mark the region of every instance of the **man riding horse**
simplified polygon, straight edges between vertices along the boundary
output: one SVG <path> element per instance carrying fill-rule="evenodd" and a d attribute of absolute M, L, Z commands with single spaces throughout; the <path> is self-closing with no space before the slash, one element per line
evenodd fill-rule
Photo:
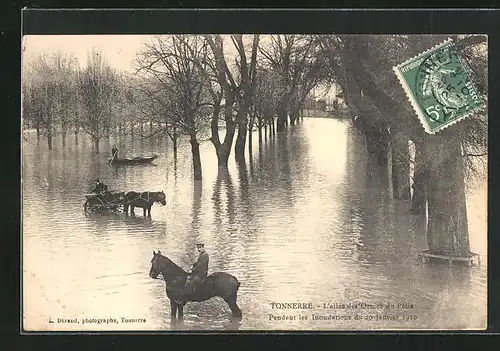
<path fill-rule="evenodd" d="M 198 285 L 206 278 L 208 271 L 209 256 L 205 250 L 203 243 L 197 243 L 196 247 L 199 253 L 197 261 L 193 264 L 192 269 L 187 273 L 189 274 L 184 287 L 181 292 L 180 296 L 176 301 L 178 304 L 183 305 L 186 303 L 184 296 L 194 293 Z"/>

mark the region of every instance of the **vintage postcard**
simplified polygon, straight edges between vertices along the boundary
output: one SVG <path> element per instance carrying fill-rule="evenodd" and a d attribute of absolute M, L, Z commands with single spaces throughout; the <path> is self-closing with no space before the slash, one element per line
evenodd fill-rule
<path fill-rule="evenodd" d="M 253 331 L 484 330 L 487 326 L 487 252 L 488 36 L 466 35 L 218 34 L 163 35 L 24 35 L 22 41 L 22 327 L 25 332 L 67 331 L 78 332 L 95 331 L 248 330 Z"/>

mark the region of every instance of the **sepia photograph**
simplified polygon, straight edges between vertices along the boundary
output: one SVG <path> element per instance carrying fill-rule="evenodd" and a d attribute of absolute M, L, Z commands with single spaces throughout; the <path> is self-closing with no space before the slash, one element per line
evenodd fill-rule
<path fill-rule="evenodd" d="M 22 36 L 21 109 L 21 300 L 22 330 L 26 332 L 71 331 L 318 331 L 483 330 L 487 328 L 488 35 L 478 34 L 244 34 L 190 34 L 26 35 Z"/>

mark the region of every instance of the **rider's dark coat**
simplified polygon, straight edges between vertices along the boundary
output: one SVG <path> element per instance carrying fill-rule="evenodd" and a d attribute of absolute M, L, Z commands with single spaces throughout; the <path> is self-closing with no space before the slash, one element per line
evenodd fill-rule
<path fill-rule="evenodd" d="M 209 255 L 204 251 L 205 252 L 200 252 L 200 253 L 197 260 L 193 265 L 192 269 L 192 273 L 193 277 L 196 277 L 200 279 L 204 279 L 207 275 L 208 271 Z"/>
<path fill-rule="evenodd" d="M 97 193 L 98 194 L 106 190 L 106 186 L 101 182 L 96 182 L 94 185 L 93 192 Z"/>

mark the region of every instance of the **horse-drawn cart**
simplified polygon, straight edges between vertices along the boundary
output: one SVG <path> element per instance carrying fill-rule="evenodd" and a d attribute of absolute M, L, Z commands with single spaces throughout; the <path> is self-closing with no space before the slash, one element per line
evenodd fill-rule
<path fill-rule="evenodd" d="M 98 194 L 94 193 L 85 195 L 86 200 L 83 206 L 85 210 L 98 211 L 115 211 L 120 210 L 120 206 L 122 206 L 124 201 L 125 196 L 125 192 L 112 192 L 106 191 Z"/>

